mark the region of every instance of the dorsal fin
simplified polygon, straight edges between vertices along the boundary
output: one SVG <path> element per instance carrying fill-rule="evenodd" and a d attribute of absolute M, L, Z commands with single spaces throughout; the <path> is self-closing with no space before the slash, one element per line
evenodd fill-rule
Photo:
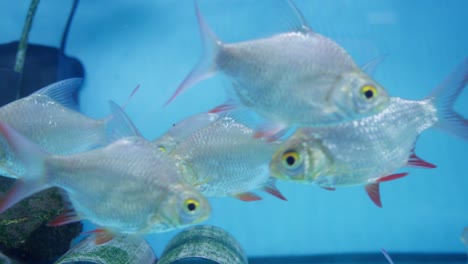
<path fill-rule="evenodd" d="M 292 0 L 287 0 L 287 2 L 292 11 L 294 15 L 293 28 L 293 30 L 305 33 L 308 33 L 313 32 L 312 28 L 310 27 L 302 13 L 297 6 Z"/>
<path fill-rule="evenodd" d="M 363 71 L 368 75 L 372 77 L 373 77 L 374 74 L 376 69 L 377 69 L 378 65 L 380 65 L 383 61 L 388 55 L 389 54 L 383 54 L 369 61 L 361 67 L 362 71 Z"/>
<path fill-rule="evenodd" d="M 38 94 L 47 96 L 64 106 L 73 110 L 78 111 L 79 109 L 78 103 L 75 99 L 76 94 L 79 90 L 82 84 L 83 80 L 82 78 L 72 78 L 63 80 L 49 85 L 41 89 L 33 94 Z"/>

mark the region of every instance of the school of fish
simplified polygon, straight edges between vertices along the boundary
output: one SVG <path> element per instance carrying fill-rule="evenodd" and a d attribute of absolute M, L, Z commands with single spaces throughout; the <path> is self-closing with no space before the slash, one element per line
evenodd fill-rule
<path fill-rule="evenodd" d="M 317 185 L 328 190 L 349 186 L 362 185 L 376 206 L 382 207 L 379 185 L 383 182 L 397 179 L 408 175 L 398 170 L 408 166 L 431 168 L 437 167 L 415 155 L 415 145 L 419 135 L 428 128 L 438 128 L 468 141 L 468 120 L 454 111 L 453 105 L 468 83 L 468 58 L 463 58 L 460 64 L 425 99 L 414 101 L 390 96 L 385 89 L 370 76 L 368 67 L 359 67 L 345 49 L 332 40 L 312 30 L 299 10 L 292 1 L 286 1 L 298 20 L 293 30 L 264 38 L 234 43 L 224 43 L 213 33 L 195 2 L 195 10 L 204 46 L 204 56 L 168 100 L 168 104 L 190 87 L 220 71 L 231 80 L 231 98 L 209 112 L 196 114 L 178 122 L 165 133 L 153 140 L 143 138 L 123 109 L 114 102 L 110 102 L 111 114 L 103 119 L 92 119 L 80 113 L 72 95 L 81 84 L 81 79 L 75 78 L 58 82 L 0 108 L 0 174 L 17 180 L 14 187 L 0 199 L 0 214 L 23 199 L 49 187 L 59 187 L 68 203 L 67 210 L 50 222 L 51 227 L 87 219 L 96 225 L 96 244 L 103 244 L 117 234 L 140 235 L 163 232 L 199 223 L 209 218 L 212 212 L 208 197 L 231 197 L 244 201 L 255 201 L 263 199 L 256 192 L 264 191 L 282 200 L 287 200 L 274 183 L 279 180 Z M 261 118 L 248 118 L 254 114 Z"/>

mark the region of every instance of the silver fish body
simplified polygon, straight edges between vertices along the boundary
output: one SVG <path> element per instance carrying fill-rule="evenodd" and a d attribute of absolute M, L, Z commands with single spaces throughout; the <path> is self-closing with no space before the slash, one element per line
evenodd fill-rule
<path fill-rule="evenodd" d="M 243 105 L 248 107 L 264 117 L 275 122 L 302 125 L 321 125 L 340 122 L 344 120 L 354 119 L 379 112 L 386 104 L 388 99 L 385 90 L 360 69 L 345 50 L 333 41 L 315 32 L 290 32 L 265 39 L 222 45 L 216 61 L 216 68 L 232 78 L 236 95 Z M 375 98 L 366 98 L 360 89 L 367 86 L 374 87 L 375 91 Z"/>
<path fill-rule="evenodd" d="M 1 205 L 0 211 L 4 211 L 17 202 L 34 193 L 52 186 L 59 187 L 65 191 L 73 207 L 73 211 L 54 224 L 58 225 L 86 219 L 112 233 L 144 234 L 167 231 L 205 220 L 210 214 L 210 204 L 198 191 L 184 183 L 182 176 L 172 160 L 153 147 L 151 143 L 140 137 L 130 137 L 121 139 L 105 147 L 77 154 L 67 156 L 49 155 L 10 128 L 1 123 L 1 143 L 4 150 L 2 166 L 6 166 L 9 171 L 15 172 L 19 181 Z"/>
<path fill-rule="evenodd" d="M 12 127 L 17 131 L 42 147 L 46 151 L 56 154 L 68 154 L 77 153 L 108 144 L 111 140 L 113 131 L 131 123 L 122 111 L 116 110 L 119 112 L 104 119 L 92 119 L 54 100 L 54 96 L 59 100 L 70 102 L 73 92 L 81 86 L 81 79 L 76 78 L 62 81 L 51 85 L 29 96 L 10 103 L 0 108 L 0 120 Z"/>
<path fill-rule="evenodd" d="M 360 185 L 366 185 L 366 190 L 377 205 L 381 206 L 378 186 L 380 182 L 396 179 L 404 176 L 408 173 L 394 173 L 399 169 L 406 166 L 433 168 L 436 166 L 419 158 L 414 152 L 414 147 L 418 137 L 424 130 L 434 127 L 447 131 L 468 141 L 468 120 L 454 111 L 453 107 L 455 100 L 465 87 L 468 81 L 468 58 L 465 58 L 457 68 L 425 99 L 418 101 L 412 101 L 399 98 L 391 98 L 388 107 L 374 115 L 351 121 L 344 122 L 333 126 L 299 128 L 280 148 L 274 155 L 270 164 L 270 169 L 273 177 L 299 182 L 314 183 L 327 189 L 343 186 Z"/>
<path fill-rule="evenodd" d="M 215 74 L 217 71 L 222 72 L 232 80 L 235 94 L 227 103 L 213 110 L 215 112 L 233 108 L 239 104 L 248 107 L 268 120 L 276 130 L 280 131 L 291 125 L 327 125 L 371 115 L 381 111 L 388 103 L 388 95 L 384 88 L 365 73 L 342 47 L 330 39 L 311 30 L 302 18 L 300 29 L 266 38 L 236 43 L 224 43 L 218 39 L 208 26 L 197 8 L 197 15 L 205 49 L 204 56 L 200 62 L 182 83 L 167 103 L 192 85 Z M 300 10 L 294 9 L 295 13 L 300 14 Z"/>
<path fill-rule="evenodd" d="M 274 186 L 274 179 L 270 178 L 268 167 L 269 159 L 278 145 L 277 143 L 269 143 L 261 139 L 253 139 L 253 130 L 229 116 L 220 116 L 218 119 L 203 127 L 197 129 L 178 143 L 169 155 L 176 159 L 184 175 L 187 182 L 194 186 L 204 195 L 217 197 L 232 196 L 244 200 L 257 200 L 261 198 L 251 193 L 256 190 L 263 189 L 283 199 Z"/>
<path fill-rule="evenodd" d="M 410 101 L 397 98 L 392 98 L 389 106 L 380 113 L 369 117 L 328 127 L 306 128 L 300 128 L 281 148 L 274 157 L 271 166 L 273 175 L 290 175 L 292 180 L 313 182 L 323 187 L 328 188 L 374 183 L 382 177 L 386 176 L 407 165 L 418 136 L 421 132 L 433 126 L 438 120 L 435 109 L 430 100 L 416 101 Z M 295 169 L 290 169 L 286 159 L 294 153 L 298 154 L 297 162 L 302 164 L 294 164 Z"/>

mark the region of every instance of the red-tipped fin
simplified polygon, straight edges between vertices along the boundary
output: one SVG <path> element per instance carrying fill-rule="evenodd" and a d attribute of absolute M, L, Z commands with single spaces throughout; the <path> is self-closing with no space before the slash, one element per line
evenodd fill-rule
<path fill-rule="evenodd" d="M 56 217 L 47 224 L 49 226 L 59 226 L 64 225 L 69 223 L 78 222 L 82 220 L 82 218 L 78 216 L 74 210 L 72 209 L 66 209 L 64 212 Z"/>
<path fill-rule="evenodd" d="M 379 183 L 372 183 L 374 184 L 369 184 L 365 186 L 365 189 L 370 198 L 374 203 L 376 205 L 380 208 L 382 208 L 380 193 Z"/>
<path fill-rule="evenodd" d="M 165 107 L 170 103 L 179 95 L 195 84 L 214 75 L 216 68 L 216 59 L 220 50 L 222 43 L 210 28 L 203 17 L 199 9 L 196 1 L 194 1 L 195 9 L 200 31 L 202 37 L 203 45 L 203 54 L 201 59 L 197 65 L 192 71 L 184 80 L 177 89 L 176 91 L 164 105 Z"/>
<path fill-rule="evenodd" d="M 468 120 L 453 110 L 453 107 L 456 100 L 467 84 L 468 82 L 468 56 L 457 67 L 439 86 L 434 89 L 434 90 L 427 98 L 431 100 L 437 110 L 438 121 L 434 126 L 455 135 L 465 140 L 468 140 Z"/>
<path fill-rule="evenodd" d="M 266 192 L 282 200 L 287 201 L 287 198 L 278 190 L 276 186 L 276 182 L 274 179 L 270 179 L 267 184 L 263 189 Z"/>
<path fill-rule="evenodd" d="M 228 101 L 210 110 L 209 113 L 216 114 L 220 113 L 224 113 L 228 112 L 233 111 L 239 108 L 239 104 L 233 100 L 228 100 Z"/>
<path fill-rule="evenodd" d="M 409 174 L 407 173 L 396 173 L 398 174 L 393 174 L 385 176 L 382 177 L 377 180 L 376 183 L 379 183 L 389 181 L 395 180 L 406 176 Z"/>
<path fill-rule="evenodd" d="M 95 236 L 95 243 L 96 245 L 100 245 L 105 243 L 113 239 L 115 236 L 112 232 L 106 229 L 99 228 L 101 229 L 97 229 L 85 232 L 82 234 L 94 234 Z"/>
<path fill-rule="evenodd" d="M 241 193 L 234 196 L 236 198 L 242 201 L 246 201 L 246 202 L 262 200 L 262 198 L 253 193 L 247 192 L 245 193 Z"/>
<path fill-rule="evenodd" d="M 281 123 L 264 123 L 263 125 L 259 126 L 256 130 L 254 134 L 254 138 L 264 138 L 266 141 L 271 142 L 278 140 L 280 138 L 285 135 L 288 130 L 286 125 Z"/>
<path fill-rule="evenodd" d="M 413 149 L 407 163 L 409 167 L 410 166 L 426 168 L 436 168 L 436 165 L 435 165 L 424 160 L 419 157 L 415 154 L 414 149 Z"/>

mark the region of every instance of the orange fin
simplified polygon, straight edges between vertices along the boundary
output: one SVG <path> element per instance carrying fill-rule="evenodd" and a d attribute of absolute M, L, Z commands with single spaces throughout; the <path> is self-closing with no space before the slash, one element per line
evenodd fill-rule
<path fill-rule="evenodd" d="M 85 232 L 82 234 L 95 234 L 95 243 L 96 245 L 100 245 L 105 243 L 113 239 L 115 235 L 112 232 L 105 229 L 100 228 L 98 229 L 97 229 Z"/>
<path fill-rule="evenodd" d="M 209 113 L 213 114 L 216 113 L 223 113 L 232 111 L 237 109 L 238 107 L 239 109 L 239 105 L 236 101 L 232 100 L 229 100 L 224 103 L 210 110 Z"/>
<path fill-rule="evenodd" d="M 379 183 L 377 182 L 372 184 L 367 184 L 365 187 L 365 189 L 367 193 L 371 199 L 378 207 L 382 208 L 382 204 L 381 201 Z"/>
<path fill-rule="evenodd" d="M 244 193 L 236 194 L 234 197 L 240 200 L 248 202 L 252 201 L 256 201 L 261 200 L 263 199 L 259 196 L 255 194 L 250 192 L 248 192 Z"/>
<path fill-rule="evenodd" d="M 287 199 L 277 188 L 275 184 L 277 182 L 273 179 L 270 179 L 267 184 L 263 189 L 266 192 L 282 200 L 287 201 Z"/>
<path fill-rule="evenodd" d="M 64 225 L 70 223 L 81 221 L 82 219 L 83 218 L 79 217 L 73 209 L 66 209 L 65 211 L 56 217 L 47 224 L 49 226 L 59 226 Z"/>
<path fill-rule="evenodd" d="M 429 168 L 436 168 L 436 165 L 430 163 L 422 159 L 416 155 L 413 147 L 413 149 L 407 163 L 407 165 L 416 167 Z"/>
<path fill-rule="evenodd" d="M 267 140 L 265 141 L 272 142 L 277 140 L 280 138 L 285 135 L 288 130 L 286 125 L 285 124 L 277 123 L 266 123 L 256 129 L 254 136 L 254 138 L 263 138 Z"/>

